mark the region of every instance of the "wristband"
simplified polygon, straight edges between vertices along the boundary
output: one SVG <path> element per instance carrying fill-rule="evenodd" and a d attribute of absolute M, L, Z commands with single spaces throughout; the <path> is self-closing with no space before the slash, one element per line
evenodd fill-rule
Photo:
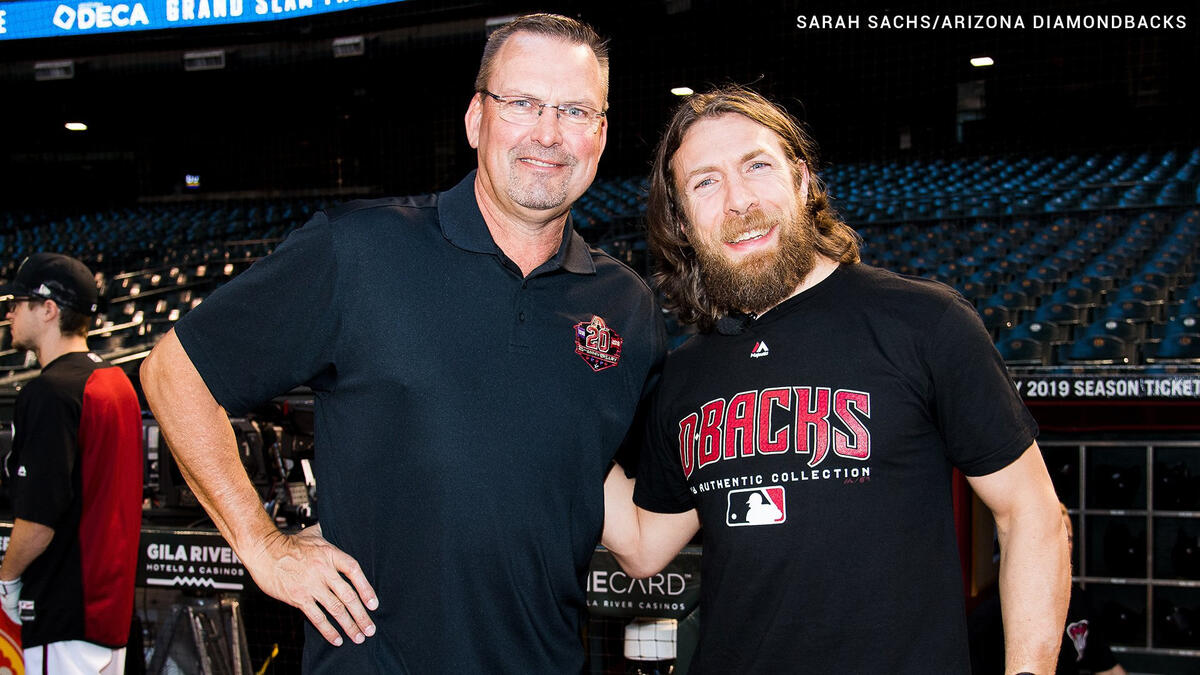
<path fill-rule="evenodd" d="M 22 585 L 20 577 L 12 580 L 0 580 L 0 595 L 5 596 L 21 590 Z"/>

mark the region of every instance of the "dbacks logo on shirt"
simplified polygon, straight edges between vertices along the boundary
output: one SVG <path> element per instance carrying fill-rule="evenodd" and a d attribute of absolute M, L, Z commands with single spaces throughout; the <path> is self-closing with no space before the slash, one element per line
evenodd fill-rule
<path fill-rule="evenodd" d="M 678 447 L 684 475 L 689 479 L 695 470 L 717 462 L 792 451 L 809 456 L 807 467 L 815 467 L 825 460 L 831 450 L 837 456 L 862 461 L 869 460 L 871 435 L 863 420 L 870 418 L 870 393 L 845 389 L 833 390 L 827 387 L 794 386 L 765 389 L 740 393 L 729 399 L 713 399 L 679 421 Z"/>

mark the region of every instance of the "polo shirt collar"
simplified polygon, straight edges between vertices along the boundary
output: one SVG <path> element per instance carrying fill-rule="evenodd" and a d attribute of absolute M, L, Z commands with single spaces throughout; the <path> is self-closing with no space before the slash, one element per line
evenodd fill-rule
<path fill-rule="evenodd" d="M 473 170 L 456 186 L 439 195 L 437 205 L 440 226 L 444 237 L 451 243 L 461 249 L 482 254 L 502 255 L 486 225 L 475 197 L 474 186 L 477 171 Z M 572 216 L 568 215 L 559 249 L 553 257 L 534 271 L 543 272 L 561 268 L 576 274 L 595 274 L 595 266 L 588 245 L 574 229 Z"/>

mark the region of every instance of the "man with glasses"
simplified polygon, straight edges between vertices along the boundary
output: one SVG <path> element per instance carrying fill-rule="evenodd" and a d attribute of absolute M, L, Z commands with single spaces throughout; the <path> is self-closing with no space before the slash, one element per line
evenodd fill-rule
<path fill-rule="evenodd" d="M 438 195 L 351 203 L 317 214 L 268 257 L 218 291 L 165 336 L 141 368 L 149 403 L 196 494 L 263 591 L 302 609 L 309 620 L 303 665 L 313 672 L 579 672 L 585 660 L 580 635 L 585 606 L 583 580 L 602 525 L 604 473 L 624 437 L 664 347 L 662 317 L 644 280 L 623 265 L 586 245 L 570 226 L 569 207 L 591 184 L 606 140 L 607 56 L 604 44 L 589 27 L 565 16 L 533 15 L 516 19 L 489 37 L 465 120 L 468 141 L 477 151 L 479 168 L 454 188 Z M 299 384 L 311 387 L 316 397 L 316 472 L 320 526 L 293 535 L 281 533 L 266 515 L 239 462 L 226 412 L 240 413 Z"/>
<path fill-rule="evenodd" d="M 0 600 L 7 615 L 21 627 L 26 673 L 124 673 L 125 649 L 131 625 L 142 499 L 141 407 L 126 373 L 88 350 L 86 339 L 88 324 L 98 307 L 95 279 L 84 264 L 63 254 L 37 253 L 23 262 L 13 282 L 0 290 L 0 299 L 9 301 L 7 312 L 14 348 L 33 351 L 43 371 L 20 390 L 15 403 L 12 453 L 4 460 L 12 497 L 14 525 L 0 568 Z"/>

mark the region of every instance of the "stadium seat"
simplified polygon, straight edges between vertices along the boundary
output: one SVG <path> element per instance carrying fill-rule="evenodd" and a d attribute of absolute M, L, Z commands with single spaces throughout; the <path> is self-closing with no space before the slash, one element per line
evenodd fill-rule
<path fill-rule="evenodd" d="M 1119 302 L 1126 300 L 1135 300 L 1144 302 L 1150 305 L 1160 305 L 1165 302 L 1167 295 L 1167 290 L 1163 287 L 1146 283 L 1138 282 L 1121 287 L 1115 294 L 1114 301 Z"/>
<path fill-rule="evenodd" d="M 1195 362 L 1200 364 L 1200 333 L 1180 333 L 1164 338 L 1159 344 L 1154 357 L 1155 361 L 1162 361 L 1166 360 Z"/>
<path fill-rule="evenodd" d="M 1147 324 L 1114 319 L 1104 319 L 1093 323 L 1085 328 L 1082 333 L 1081 339 L 1085 340 L 1100 335 L 1107 335 L 1119 338 L 1125 342 L 1136 343 L 1142 341 L 1146 336 Z"/>
<path fill-rule="evenodd" d="M 1133 364 L 1136 360 L 1136 352 L 1133 345 L 1117 337 L 1106 335 L 1094 335 L 1077 341 L 1070 344 L 1066 350 L 1065 359 L 1070 362 L 1103 365 L 1126 365 Z"/>
<path fill-rule="evenodd" d="M 1120 302 L 1115 302 L 1106 309 L 1103 318 L 1108 319 L 1115 319 L 1138 322 L 1152 322 L 1159 316 L 1157 310 L 1162 306 L 1153 305 L 1141 300 L 1125 300 Z"/>
<path fill-rule="evenodd" d="M 1079 325 L 1083 323 L 1086 317 L 1086 309 L 1081 306 L 1064 302 L 1055 301 L 1042 304 L 1034 313 L 1034 319 L 1067 325 Z"/>
<path fill-rule="evenodd" d="M 999 341 L 996 346 L 1005 362 L 1011 366 L 1044 366 L 1049 364 L 1050 347 L 1048 343 L 1025 337 L 1010 337 Z"/>
<path fill-rule="evenodd" d="M 985 327 L 989 332 L 994 340 L 1004 331 L 1011 329 L 1013 325 L 1013 321 L 1008 309 L 1001 306 L 988 306 L 977 310 Z"/>
<path fill-rule="evenodd" d="M 1034 320 L 1021 324 L 1014 328 L 1009 336 L 1027 338 L 1053 345 L 1063 344 L 1071 340 L 1073 327 L 1069 325 L 1061 325 L 1035 319 Z"/>

